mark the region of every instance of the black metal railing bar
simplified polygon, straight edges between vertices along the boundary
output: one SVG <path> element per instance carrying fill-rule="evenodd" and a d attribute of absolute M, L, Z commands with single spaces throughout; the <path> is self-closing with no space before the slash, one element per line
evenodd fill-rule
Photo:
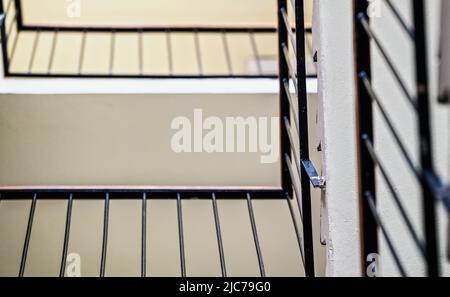
<path fill-rule="evenodd" d="M 100 277 L 104 277 L 106 272 L 107 251 L 109 226 L 109 220 L 110 198 L 110 193 L 107 192 L 105 195 L 104 211 L 103 226 L 103 230 L 102 249 L 101 258 L 100 273 Z"/>
<path fill-rule="evenodd" d="M 186 277 L 186 260 L 185 256 L 184 237 L 183 219 L 182 214 L 182 204 L 181 195 L 177 193 L 177 217 L 178 221 L 179 241 L 180 259 L 181 265 L 180 270 L 181 268 L 181 275 L 182 277 Z"/>
<path fill-rule="evenodd" d="M 65 276 L 66 265 L 71 235 L 72 213 L 75 201 L 86 200 L 100 200 L 104 201 L 101 247 L 100 271 L 99 276 L 103 277 L 107 276 L 108 243 L 109 225 L 109 213 L 111 200 L 119 200 L 123 199 L 132 200 L 140 200 L 142 204 L 141 211 L 141 240 L 140 273 L 141 277 L 147 277 L 147 248 L 148 230 L 147 226 L 148 202 L 149 199 L 161 199 L 161 196 L 154 195 L 150 192 L 137 193 L 135 192 L 120 192 L 112 193 L 105 191 L 78 192 L 76 193 L 60 191 L 54 192 L 11 192 L 1 193 L 0 197 L 0 201 L 15 200 L 24 200 L 31 201 L 26 234 L 24 239 L 22 255 L 20 262 L 19 277 L 25 276 L 28 252 L 32 235 L 33 225 L 35 221 L 35 213 L 37 204 L 40 199 L 54 199 L 67 201 L 67 207 L 65 210 L 65 222 L 63 244 L 60 264 L 60 268 L 58 273 L 61 278 Z M 254 246 L 259 268 L 260 276 L 266 276 L 266 273 L 260 240 L 258 234 L 258 226 L 253 208 L 253 199 L 252 194 L 248 193 L 245 196 L 240 198 L 247 201 L 248 214 Z M 219 216 L 219 210 L 217 194 L 213 191 L 204 197 L 211 199 L 215 228 L 221 273 L 224 278 L 228 276 L 225 260 L 225 251 Z M 182 197 L 181 193 L 174 196 L 171 194 L 166 197 L 176 200 L 177 207 L 178 236 L 180 252 L 180 276 L 187 276 L 182 209 L 182 201 L 190 196 Z M 291 204 L 292 198 L 288 196 L 285 196 L 288 206 L 301 258 L 300 266 L 304 265 L 305 258 L 303 250 L 304 243 L 302 239 L 298 221 L 294 210 Z"/>
<path fill-rule="evenodd" d="M 64 240 L 62 256 L 59 276 L 64 278 L 65 273 L 67 256 L 68 254 L 68 250 L 70 234 L 71 221 L 73 205 L 73 193 L 69 194 L 69 195 L 67 207 L 66 220 L 64 236 Z"/>
<path fill-rule="evenodd" d="M 399 271 L 402 277 L 406 277 L 407 276 L 406 271 L 400 259 L 399 254 L 396 250 L 393 244 L 393 242 L 390 236 L 387 231 L 387 229 L 378 212 L 375 204 L 374 199 L 373 193 L 367 191 L 364 195 L 367 201 L 370 208 L 371 213 L 377 224 L 380 228 L 383 236 L 387 244 L 388 248 L 390 252 L 393 257 Z"/>
<path fill-rule="evenodd" d="M 382 180 L 386 185 L 412 240 L 421 253 L 427 265 L 427 272 L 429 276 L 439 276 L 439 267 L 437 257 L 437 248 L 435 202 L 446 187 L 441 181 L 434 169 L 432 160 L 431 133 L 429 108 L 427 49 L 425 29 L 424 0 L 412 0 L 414 29 L 409 27 L 391 1 L 385 0 L 388 8 L 393 14 L 403 30 L 408 34 L 415 49 L 415 69 L 417 98 L 413 97 L 408 90 L 397 69 L 394 62 L 390 59 L 386 46 L 381 43 L 380 39 L 371 28 L 368 14 L 369 4 L 366 0 L 354 0 L 355 23 L 357 98 L 359 148 L 358 157 L 359 161 L 361 217 L 361 224 L 363 235 L 362 263 L 364 263 L 368 254 L 378 253 L 378 245 L 377 230 L 380 229 L 401 275 L 406 276 L 406 271 L 400 259 L 381 216 L 376 209 L 377 196 L 375 175 L 377 169 L 381 174 Z M 414 228 L 404 205 L 395 189 L 394 180 L 390 178 L 387 169 L 382 163 L 382 156 L 375 151 L 373 120 L 373 105 L 375 105 L 401 153 L 403 159 L 416 179 L 422 193 L 425 238 L 421 239 Z M 415 164 L 392 121 L 376 92 L 372 84 L 371 63 L 371 40 L 375 45 L 374 49 L 378 50 L 394 77 L 396 82 L 412 106 L 417 117 L 417 132 L 419 137 L 420 165 Z"/>
<path fill-rule="evenodd" d="M 308 106 L 306 86 L 305 33 L 299 28 L 304 28 L 304 1 L 291 1 L 295 15 L 295 37 L 290 24 L 286 0 L 278 0 L 279 49 L 279 61 L 280 99 L 284 107 L 282 111 L 282 135 L 284 150 L 284 163 L 286 167 L 286 179 L 292 180 L 292 186 L 296 199 L 303 227 L 302 239 L 297 231 L 298 243 L 304 245 L 301 249 L 301 256 L 306 276 L 310 277 L 315 275 L 314 260 L 314 252 L 312 230 L 311 195 L 311 183 L 316 187 L 320 186 L 312 181 L 319 177 L 310 175 L 303 165 L 305 160 L 309 162 L 309 145 Z M 295 144 L 293 131 L 297 132 L 298 138 L 298 152 Z M 298 102 L 298 113 L 296 109 L 294 103 L 294 95 Z M 294 85 L 295 93 L 290 93 L 290 84 Z M 295 130 L 292 129 L 291 121 L 294 121 Z M 293 55 L 289 53 L 291 48 Z M 291 163 L 295 163 L 295 168 Z"/>
<path fill-rule="evenodd" d="M 36 207 L 37 199 L 37 193 L 35 193 L 32 200 L 30 209 L 29 216 L 26 233 L 21 260 L 19 274 L 20 277 L 23 277 L 25 272 L 26 264 L 31 235 L 32 230 L 35 211 Z"/>
<path fill-rule="evenodd" d="M 141 277 L 146 277 L 146 273 L 147 269 L 146 270 L 147 252 L 147 193 L 143 193 L 142 198 L 142 217 L 141 238 Z"/>
<path fill-rule="evenodd" d="M 261 277 L 266 277 L 266 274 L 264 264 L 263 257 L 259 240 L 255 218 L 252 201 L 251 195 L 247 193 L 247 203 L 250 221 L 251 224 L 254 241 L 256 251 L 257 255 L 260 272 Z"/>
<path fill-rule="evenodd" d="M 61 27 L 39 26 L 27 26 L 22 23 L 20 7 L 12 4 L 14 1 L 7 2 L 7 10 L 2 10 L 4 0 L 0 9 L 0 15 L 4 16 L 3 22 L 8 30 L 0 33 L 5 47 L 3 54 L 5 76 L 28 77 L 106 78 L 110 77 L 127 78 L 200 78 L 204 77 L 219 78 L 233 77 L 238 78 L 276 78 L 278 74 L 271 69 L 263 67 L 260 46 L 256 41 L 256 36 L 263 34 L 276 34 L 277 30 L 275 27 L 251 27 L 247 28 L 229 27 L 153 27 L 131 28 L 107 27 Z M 110 34 L 109 66 L 105 74 L 103 70 L 84 72 L 83 69 L 86 62 L 85 55 L 89 52 L 86 48 L 88 34 L 99 32 Z M 166 34 L 167 60 L 168 71 L 154 72 L 144 68 L 144 44 L 143 35 L 150 32 L 160 32 Z M 59 37 L 71 32 L 80 32 L 80 46 L 78 58 L 78 69 L 61 72 L 55 69 L 54 61 Z M 192 69 L 192 73 L 185 73 L 179 74 L 174 71 L 176 66 L 173 59 L 172 32 L 182 32 L 191 35 L 195 51 L 196 69 Z M 202 56 L 206 50 L 199 40 L 199 33 L 214 33 L 221 34 L 224 57 L 227 67 L 226 71 L 220 72 L 206 72 Z M 128 53 L 137 56 L 138 64 L 135 73 L 122 73 L 114 67 L 115 56 L 117 43 L 116 39 L 117 33 L 125 33 L 136 34 L 137 45 L 136 53 Z M 243 33 L 247 34 L 255 63 L 255 70 L 249 69 L 244 72 L 236 72 L 233 66 L 235 57 L 231 56 L 228 37 Z M 36 33 L 34 37 L 33 46 L 28 56 L 23 56 L 25 52 L 21 51 L 20 59 L 27 59 L 29 63 L 27 71 L 11 69 L 12 61 L 20 58 L 16 56 L 16 50 L 20 33 L 26 31 Z M 46 71 L 34 71 L 33 67 L 41 36 L 45 31 L 54 34 L 49 59 Z M 291 27 L 287 34 L 295 55 L 296 51 L 296 29 Z M 289 25 L 287 18 L 287 8 L 283 13 L 285 25 Z M 14 12 L 14 17 L 8 20 L 8 25 L 6 25 L 6 16 Z M 8 48 L 8 37 L 13 37 L 13 45 Z M 292 74 L 296 74 L 296 65 L 290 65 Z M 315 77 L 315 70 L 309 70 L 309 77 Z M 311 27 L 305 29 L 305 34 L 311 34 Z M 16 33 L 12 35 L 14 28 Z"/>
<path fill-rule="evenodd" d="M 222 237 L 219 215 L 216 196 L 214 192 L 212 195 L 212 202 L 216 233 L 218 245 L 220 261 L 222 277 L 226 277 L 227 276 L 225 259 L 223 242 Z"/>

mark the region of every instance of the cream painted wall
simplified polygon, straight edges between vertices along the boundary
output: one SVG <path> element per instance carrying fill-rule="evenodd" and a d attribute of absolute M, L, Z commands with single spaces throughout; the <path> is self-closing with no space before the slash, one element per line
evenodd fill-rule
<path fill-rule="evenodd" d="M 171 130 L 171 122 L 178 116 L 188 117 L 194 125 L 194 109 L 199 108 L 203 109 L 203 119 L 212 116 L 220 117 L 224 122 L 226 117 L 278 117 L 278 96 L 269 94 L 249 95 L 148 95 L 0 95 L 0 132 L 3 140 L 0 145 L 0 185 L 5 186 L 41 185 L 93 186 L 97 185 L 116 186 L 184 186 L 280 187 L 280 161 L 270 164 L 262 164 L 259 153 L 174 153 L 170 141 L 177 130 Z M 278 147 L 278 130 L 276 126 L 274 144 Z"/>
<path fill-rule="evenodd" d="M 267 274 L 271 276 L 303 276 L 303 271 L 289 209 L 285 200 L 254 200 L 255 217 Z M 138 276 L 140 271 L 140 217 L 141 205 L 139 201 L 113 200 L 111 204 L 107 264 L 106 274 L 110 276 Z M 64 225 L 67 202 L 48 199 L 38 201 L 27 264 L 26 275 L 30 276 L 45 275 L 54 276 L 58 274 L 64 234 Z M 189 276 L 218 276 L 220 271 L 211 201 L 183 200 L 183 207 L 186 256 Z M 180 267 L 176 204 L 174 200 L 148 200 L 148 246 L 147 263 L 149 276 L 180 276 Z M 218 202 L 228 274 L 232 276 L 258 276 L 259 272 L 246 201 L 225 199 Z M 81 255 L 82 276 L 96 276 L 99 272 L 104 205 L 103 201 L 87 200 L 76 200 L 74 204 L 68 253 L 77 253 Z M 17 275 L 30 205 L 29 201 L 0 201 L 0 259 L 0 275 L 7 276 Z M 313 190 L 312 204 L 316 273 L 319 277 L 324 275 L 325 265 L 324 249 L 320 242 L 319 223 L 320 191 Z M 83 100 L 75 96 L 58 96 L 59 102 L 50 99 L 46 105 L 55 113 L 63 113 L 66 100 Z M 8 105 L 21 107 L 21 100 L 35 100 L 37 105 L 27 115 L 40 111 L 38 103 L 49 96 L 22 95 Z M 316 97 L 311 95 L 309 100 L 311 135 L 311 142 L 315 138 L 316 108 Z M 59 126 L 49 129 L 69 130 L 73 138 L 79 137 L 74 125 L 68 125 L 69 119 L 61 116 Z M 19 123 L 41 121 L 33 116 L 23 117 L 17 108 L 13 122 Z M 100 100 L 104 107 L 122 106 L 116 99 L 108 97 Z M 222 171 L 223 176 L 233 173 L 233 178 L 241 173 L 226 165 Z M 95 107 L 98 103 L 98 98 L 84 99 L 83 106 Z M 320 154 L 311 148 L 311 157 L 315 164 L 320 164 Z M 291 203 L 297 222 L 300 222 L 296 201 L 292 199 Z M 17 137 L 34 134 L 24 129 L 16 130 Z M 194 167 L 188 167 L 190 173 L 198 167 L 207 166 L 202 162 L 197 162 Z M 98 112 L 98 118 L 102 117 L 102 109 L 94 108 L 91 112 Z M 33 144 L 23 157 L 33 155 Z M 211 177 L 202 176 L 201 182 L 207 182 Z M 260 178 L 264 172 L 256 172 L 254 178 Z M 94 125 L 90 125 L 93 135 L 97 132 Z M 137 120 L 145 124 L 146 120 L 139 116 Z M 138 98 L 134 95 L 126 100 L 132 101 Z M 249 107 L 255 107 L 259 105 L 247 102 Z M 110 130 L 114 132 L 115 125 L 109 125 Z M 164 110 L 162 103 L 158 108 L 160 112 Z M 240 158 L 240 162 L 247 163 L 246 158 Z M 17 160 L 23 166 L 26 160 Z M 65 172 L 69 172 L 69 166 L 64 166 Z M 106 156 L 114 152 L 105 150 Z M 146 153 L 135 157 L 148 157 Z M 9 100 L 2 96 L 0 102 Z"/>
<path fill-rule="evenodd" d="M 81 8 L 79 17 L 70 17 L 67 12 L 70 6 L 66 0 L 22 0 L 24 11 L 24 20 L 26 24 L 53 24 L 72 25 L 76 24 L 128 26 L 144 25 L 155 26 L 159 25 L 166 26 L 207 25 L 256 26 L 260 25 L 271 26 L 276 26 L 276 0 L 191 0 L 187 1 L 181 0 L 132 0 L 128 1 L 114 0 L 98 0 L 94 1 L 80 0 Z M 305 1 L 307 14 L 306 22 L 310 24 L 312 8 L 312 1 Z"/>

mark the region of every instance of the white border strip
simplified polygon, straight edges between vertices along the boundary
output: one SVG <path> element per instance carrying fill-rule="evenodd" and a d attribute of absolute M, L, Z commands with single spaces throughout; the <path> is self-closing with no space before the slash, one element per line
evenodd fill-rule
<path fill-rule="evenodd" d="M 103 79 L 77 79 L 21 78 L 7 78 L 0 81 L 0 94 L 275 94 L 279 92 L 278 79 L 273 79 L 184 79 L 117 79 L 113 78 Z M 317 78 L 307 79 L 307 89 L 308 93 L 317 93 Z"/>

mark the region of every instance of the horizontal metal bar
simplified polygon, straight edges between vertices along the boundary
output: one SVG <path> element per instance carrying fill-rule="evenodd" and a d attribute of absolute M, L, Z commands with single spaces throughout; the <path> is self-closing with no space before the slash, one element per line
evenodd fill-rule
<path fill-rule="evenodd" d="M 359 78 L 362 80 L 367 92 L 370 97 L 376 104 L 383 118 L 395 140 L 401 151 L 402 155 L 406 161 L 410 168 L 419 181 L 422 181 L 421 170 L 417 168 L 408 153 L 405 146 L 402 142 L 398 133 L 394 127 L 381 102 L 373 89 L 371 84 L 365 72 L 359 73 Z"/>
<path fill-rule="evenodd" d="M 291 59 L 290 61 L 288 50 L 286 44 L 282 44 L 283 52 L 283 56 L 287 63 L 289 72 L 289 76 L 291 77 L 293 85 L 294 85 L 295 91 L 297 94 L 299 93 L 297 81 L 297 75 L 296 66 L 292 64 Z"/>
<path fill-rule="evenodd" d="M 240 33 L 247 33 L 252 31 L 256 33 L 273 33 L 277 32 L 277 27 L 230 27 L 222 26 L 224 27 L 216 26 L 187 26 L 183 27 L 169 26 L 153 26 L 131 27 L 113 27 L 91 26 L 67 27 L 57 26 L 35 26 L 25 25 L 20 27 L 21 31 L 34 31 L 38 30 L 45 31 L 52 31 L 57 30 L 61 32 L 77 32 L 81 31 L 98 32 L 109 32 L 113 31 L 126 33 L 131 32 L 135 32 L 138 30 L 144 32 L 164 32 L 168 31 L 175 32 L 192 32 L 196 31 L 200 33 L 217 33 L 221 32 Z M 312 27 L 305 27 L 305 33 L 308 34 L 312 33 Z"/>
<path fill-rule="evenodd" d="M 4 76 L 13 77 L 45 78 L 73 78 L 86 79 L 93 78 L 124 79 L 206 79 L 204 78 L 221 79 L 233 78 L 242 79 L 252 79 L 259 78 L 272 79 L 276 79 L 277 75 L 232 75 L 223 74 L 217 75 L 211 75 L 207 74 L 201 75 L 194 74 L 190 75 L 182 75 L 166 74 L 152 75 L 126 74 L 114 73 L 113 75 L 105 73 L 103 74 L 82 74 L 76 73 L 72 74 L 68 73 L 23 73 L 19 73 L 10 73 Z M 312 75 L 307 78 L 316 78 L 316 75 Z"/>
<path fill-rule="evenodd" d="M 304 268 L 305 264 L 303 242 L 300 232 L 297 220 L 295 216 L 294 210 L 291 204 L 289 197 L 286 198 L 286 199 L 290 213 L 294 228 L 300 253 L 301 259 Z"/>
<path fill-rule="evenodd" d="M 365 15 L 362 13 L 358 15 L 358 19 L 361 23 L 365 31 L 368 35 L 374 42 L 387 64 L 389 68 L 410 104 L 411 104 L 416 111 L 418 111 L 416 99 L 411 96 L 407 88 L 400 75 L 386 51 L 378 38 L 375 33 L 370 27 Z"/>
<path fill-rule="evenodd" d="M 412 40 L 416 39 L 415 38 L 415 29 L 409 27 L 401 16 L 398 10 L 393 4 L 391 0 L 385 0 L 386 3 L 390 9 L 393 13 L 396 19 L 397 19 L 401 26 L 407 33 Z"/>
<path fill-rule="evenodd" d="M 426 183 L 426 184 L 438 201 L 442 201 L 446 207 L 448 212 L 450 212 L 450 185 L 445 185 L 440 178 L 435 172 L 427 171 L 427 170 L 423 172 L 424 179 Z"/>
<path fill-rule="evenodd" d="M 290 122 L 288 118 L 286 117 L 283 118 L 284 125 L 289 141 L 291 148 L 291 152 L 294 157 L 294 159 L 297 169 L 298 174 L 300 175 L 301 174 L 300 169 L 301 168 L 300 163 L 299 157 L 297 155 L 296 150 L 296 146 L 294 143 L 293 135 L 292 135 Z"/>
<path fill-rule="evenodd" d="M 301 193 L 296 183 L 292 183 L 292 185 L 298 204 L 300 215 L 300 216 L 303 222 L 303 206 L 300 199 L 301 199 Z M 285 154 L 284 159 L 287 165 L 290 176 L 292 181 L 299 180 L 295 178 L 294 171 L 292 167 L 292 163 L 291 159 L 288 154 Z"/>
<path fill-rule="evenodd" d="M 277 29 L 273 27 L 231 27 L 209 26 L 211 27 L 203 26 L 192 26 L 188 27 L 164 26 L 120 27 L 108 26 L 110 27 L 96 26 L 80 26 L 76 27 L 60 26 L 42 26 L 44 25 L 36 26 L 25 25 L 21 27 L 21 31 L 34 31 L 38 30 L 45 31 L 52 31 L 57 30 L 63 32 L 77 32 L 81 31 L 98 32 L 113 32 L 111 31 L 127 33 L 139 31 L 146 32 L 164 32 L 168 31 L 175 32 L 193 32 L 195 31 L 203 33 L 216 33 L 225 31 L 235 33 L 244 33 L 252 31 L 260 33 L 272 33 L 277 32 Z"/>
<path fill-rule="evenodd" d="M 294 119 L 294 125 L 296 129 L 297 135 L 300 135 L 299 124 L 299 116 L 295 108 L 294 101 L 290 92 L 289 85 L 289 83 L 287 79 L 286 78 L 283 82 L 284 90 L 288 99 L 291 112 L 293 113 Z M 296 92 L 296 94 L 298 98 L 298 94 Z"/>
<path fill-rule="evenodd" d="M 395 128 L 380 100 L 374 90 L 365 72 L 359 74 L 360 79 L 362 80 L 367 92 L 370 97 L 376 104 L 387 126 L 400 150 L 403 157 L 407 163 L 409 167 L 418 181 L 424 184 L 433 194 L 435 198 L 439 199 L 442 195 L 443 189 L 445 189 L 445 185 L 441 182 L 435 173 L 425 172 L 420 168 L 415 165 L 400 138 L 399 134 Z"/>
<path fill-rule="evenodd" d="M 288 33 L 288 36 L 292 46 L 295 56 L 297 53 L 296 42 L 296 38 L 289 24 L 288 16 L 286 10 L 287 9 L 282 8 L 280 11 L 286 28 Z"/>
<path fill-rule="evenodd" d="M 289 121 L 287 117 L 285 117 L 284 120 L 285 127 L 288 137 L 291 148 L 291 153 L 294 157 L 294 162 L 296 166 L 297 171 L 296 171 L 299 177 L 301 176 L 300 167 L 301 169 L 299 158 L 297 155 L 292 135 Z M 303 220 L 303 215 L 301 197 L 300 191 L 297 184 L 295 183 L 294 182 L 292 186 L 296 197 L 296 198 L 299 208 L 300 215 L 302 220 Z M 295 181 L 294 171 L 291 164 L 291 159 L 290 159 L 288 154 L 285 154 L 289 157 L 287 159 L 285 156 L 285 162 L 287 162 L 288 170 L 292 181 Z"/>
<path fill-rule="evenodd" d="M 293 79 L 297 79 L 297 76 L 296 57 L 294 57 L 295 61 L 293 64 L 290 58 L 288 47 L 284 42 L 282 45 L 283 51 L 283 55 L 289 67 L 290 77 Z M 296 89 L 297 91 L 297 88 Z"/>
<path fill-rule="evenodd" d="M 414 242 L 419 249 L 422 255 L 425 256 L 425 247 L 423 241 L 419 237 L 415 231 L 413 226 L 399 197 L 395 190 L 390 178 L 389 177 L 385 168 L 378 157 L 376 153 L 372 143 L 367 135 L 363 135 L 362 139 L 368 152 L 376 166 L 378 167 L 383 178 L 387 185 L 390 192 L 394 199 L 395 204 L 400 212 L 401 216 L 405 223 L 409 232 L 412 237 Z"/>
<path fill-rule="evenodd" d="M 213 192 L 218 199 L 244 199 L 249 192 L 254 199 L 280 199 L 286 197 L 286 191 L 282 189 L 270 190 L 227 190 L 221 189 L 199 190 L 162 190 L 140 189 L 55 189 L 49 188 L 47 189 L 29 189 L 7 190 L 0 191 L 3 200 L 30 200 L 35 193 L 39 194 L 49 199 L 66 200 L 69 193 L 74 193 L 73 199 L 104 200 L 104 195 L 108 192 L 111 200 L 118 199 L 142 199 L 142 193 L 146 193 L 149 195 L 148 199 L 174 199 L 179 192 L 182 199 L 210 199 Z"/>
<path fill-rule="evenodd" d="M 380 228 L 382 232 L 382 234 L 385 239 L 392 256 L 393 256 L 395 262 L 400 273 L 403 277 L 407 276 L 406 272 L 400 260 L 397 252 L 394 247 L 391 239 L 389 235 L 386 230 L 386 228 L 378 213 L 374 202 L 373 195 L 372 193 L 368 192 L 365 193 L 365 198 L 367 199 L 371 213 L 377 224 Z"/>

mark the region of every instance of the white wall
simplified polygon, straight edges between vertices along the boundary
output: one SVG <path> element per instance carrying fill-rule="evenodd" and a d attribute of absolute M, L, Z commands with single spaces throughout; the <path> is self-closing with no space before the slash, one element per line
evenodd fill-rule
<path fill-rule="evenodd" d="M 384 160 L 384 164 L 395 184 L 396 190 L 413 222 L 414 227 L 420 238 L 424 238 L 424 225 L 422 215 L 422 201 L 421 192 L 414 177 L 402 157 L 377 109 L 375 122 L 377 150 Z M 406 100 L 383 59 L 374 46 L 374 53 L 372 62 L 375 88 L 384 106 L 388 109 L 388 113 L 415 163 L 419 165 L 419 141 L 417 133 L 417 116 L 413 109 Z M 437 104 L 437 93 L 438 53 L 440 26 L 440 1 L 426 1 L 428 33 L 429 69 L 430 89 L 434 154 L 435 165 L 441 175 L 446 175 L 446 168 L 449 164 L 448 145 L 449 141 L 448 124 L 448 108 Z M 411 94 L 415 95 L 415 86 L 414 49 L 413 44 L 409 38 L 400 28 L 397 21 L 387 7 L 382 2 L 380 18 L 373 18 L 372 25 L 398 69 Z M 412 276 L 421 276 L 425 274 L 426 267 L 422 257 L 413 242 L 385 184 L 379 175 L 378 190 L 379 210 L 389 228 L 390 235 L 408 274 Z M 385 276 L 399 276 L 398 271 L 384 239 L 380 236 L 381 273 Z M 394 2 L 409 25 L 413 26 L 411 1 L 402 0 Z M 441 231 L 441 253 L 443 252 L 447 238 Z M 446 223 L 441 216 L 439 226 L 446 227 Z M 447 262 L 443 258 L 441 263 Z"/>
<path fill-rule="evenodd" d="M 351 55 L 352 49 L 352 25 L 351 21 L 352 1 L 316 0 L 314 4 L 314 18 L 313 22 L 314 40 L 314 46 L 318 51 L 318 58 L 319 130 L 319 139 L 323 152 L 323 173 L 326 177 L 326 190 L 323 194 L 322 231 L 327 245 L 327 268 L 326 275 L 331 276 L 353 276 L 360 275 L 359 252 L 359 227 L 357 219 L 358 209 L 356 187 L 355 129 L 353 72 L 352 71 L 353 59 Z"/>

